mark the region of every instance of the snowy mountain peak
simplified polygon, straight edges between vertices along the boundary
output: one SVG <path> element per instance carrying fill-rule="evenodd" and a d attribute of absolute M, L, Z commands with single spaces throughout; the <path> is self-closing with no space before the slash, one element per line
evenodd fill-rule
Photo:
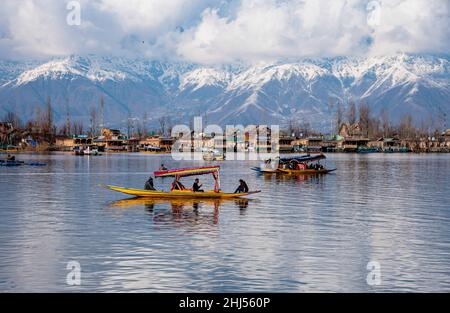
<path fill-rule="evenodd" d="M 192 87 L 195 90 L 208 86 L 225 86 L 231 81 L 232 74 L 225 71 L 223 71 L 213 68 L 198 68 L 193 70 L 182 75 L 181 79 L 180 88 L 181 90 Z"/>
<path fill-rule="evenodd" d="M 329 127 L 335 108 L 335 102 L 347 103 L 350 98 L 363 101 L 371 105 L 374 113 L 387 108 L 393 119 L 398 119 L 406 112 L 412 112 L 418 122 L 424 116 L 437 123 L 444 116 L 450 117 L 450 57 L 446 55 L 417 55 L 400 54 L 391 56 L 373 57 L 346 57 L 319 59 L 304 59 L 297 62 L 278 62 L 274 64 L 260 64 L 252 66 L 204 66 L 197 64 L 159 62 L 142 59 L 113 58 L 94 56 L 72 56 L 54 59 L 47 62 L 20 62 L 0 61 L 0 110 L 5 112 L 21 108 L 21 112 L 34 112 L 33 106 L 50 96 L 55 104 L 57 119 L 66 116 L 65 102 L 69 101 L 73 117 L 88 121 L 86 106 L 95 104 L 102 95 L 106 97 L 108 118 L 115 124 L 122 122 L 124 115 L 140 116 L 145 112 L 152 112 L 152 116 L 156 118 L 169 112 L 180 120 L 187 120 L 190 116 L 207 114 L 209 122 L 226 123 L 251 123 L 268 122 L 281 123 L 289 118 L 308 120 L 317 128 Z"/>

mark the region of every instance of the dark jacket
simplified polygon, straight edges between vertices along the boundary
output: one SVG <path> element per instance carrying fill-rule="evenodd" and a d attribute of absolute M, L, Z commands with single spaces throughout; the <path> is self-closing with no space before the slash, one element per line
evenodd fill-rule
<path fill-rule="evenodd" d="M 196 181 L 193 185 L 193 191 L 196 192 L 203 191 L 200 189 L 202 185 L 199 185 Z"/>
<path fill-rule="evenodd" d="M 153 179 L 151 177 L 145 184 L 145 190 L 156 190 L 153 183 Z"/>
<path fill-rule="evenodd" d="M 245 181 L 242 181 L 237 189 L 236 189 L 235 193 L 247 193 L 249 192 L 249 188 Z"/>

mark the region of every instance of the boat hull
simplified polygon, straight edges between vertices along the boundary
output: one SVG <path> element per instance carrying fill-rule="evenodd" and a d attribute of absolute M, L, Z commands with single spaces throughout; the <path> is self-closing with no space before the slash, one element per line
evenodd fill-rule
<path fill-rule="evenodd" d="M 18 167 L 24 165 L 23 163 L 15 162 L 2 162 L 1 161 L 0 166 L 5 167 Z"/>
<path fill-rule="evenodd" d="M 279 172 L 284 174 L 297 175 L 316 175 L 327 174 L 335 171 L 335 169 L 333 170 L 321 169 L 323 170 L 316 170 L 312 169 L 300 170 L 280 169 L 279 168 Z"/>
<path fill-rule="evenodd" d="M 267 170 L 263 170 L 259 168 L 256 167 L 251 169 L 255 171 L 262 174 L 278 174 L 299 175 L 318 175 L 327 174 L 335 171 L 335 169 L 333 170 L 325 170 L 327 169 L 319 170 L 315 170 L 311 169 L 305 170 L 293 170 L 287 169 Z"/>
<path fill-rule="evenodd" d="M 173 191 L 169 192 L 159 191 L 152 191 L 137 189 L 126 188 L 108 185 L 106 188 L 118 192 L 125 194 L 130 195 L 137 197 L 148 198 L 177 198 L 200 199 L 225 199 L 238 198 L 258 193 L 261 191 L 253 191 L 253 192 L 234 194 L 236 193 L 226 193 L 210 191 L 202 192 L 195 192 L 187 190 L 183 191 Z"/>
<path fill-rule="evenodd" d="M 268 174 L 272 174 L 279 173 L 279 170 L 278 169 L 274 170 L 266 169 L 262 169 L 258 167 L 252 167 L 254 168 L 250 168 L 254 171 L 259 172 L 257 173 Z"/>

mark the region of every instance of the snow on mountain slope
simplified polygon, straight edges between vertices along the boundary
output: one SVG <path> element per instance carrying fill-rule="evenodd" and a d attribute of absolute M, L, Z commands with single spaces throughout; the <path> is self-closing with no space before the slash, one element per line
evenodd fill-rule
<path fill-rule="evenodd" d="M 384 107 L 391 112 L 392 120 L 398 120 L 407 112 L 412 113 L 417 123 L 425 116 L 439 120 L 445 114 L 450 118 L 450 59 L 448 55 L 416 55 L 398 54 L 390 56 L 365 58 L 345 57 L 322 59 L 306 59 L 295 62 L 271 64 L 205 67 L 201 65 L 91 56 L 73 56 L 42 62 L 20 62 L 0 61 L 0 114 L 9 111 L 19 112 L 26 119 L 31 117 L 37 105 L 44 105 L 46 97 L 51 97 L 54 104 L 56 119 L 63 120 L 66 114 L 67 102 L 73 119 L 88 120 L 88 108 L 98 106 L 100 97 L 104 96 L 106 101 L 106 118 L 112 126 L 121 126 L 128 116 L 140 117 L 148 111 L 155 122 L 161 115 L 170 114 L 174 121 L 186 121 L 193 115 L 206 115 L 209 122 L 221 123 L 282 123 L 291 118 L 309 121 L 313 126 L 326 130 L 335 113 L 337 102 L 346 103 L 351 99 L 364 101 L 372 107 L 375 115 Z"/>

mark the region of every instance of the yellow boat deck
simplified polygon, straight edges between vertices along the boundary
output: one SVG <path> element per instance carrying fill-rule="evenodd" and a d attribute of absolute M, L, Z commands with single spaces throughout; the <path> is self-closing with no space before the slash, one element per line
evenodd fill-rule
<path fill-rule="evenodd" d="M 138 189 L 127 188 L 109 185 L 105 188 L 118 192 L 137 197 L 152 198 L 184 198 L 203 199 L 201 198 L 210 199 L 224 199 L 237 198 L 247 196 L 253 194 L 259 193 L 261 191 L 256 191 L 245 193 L 227 193 L 211 191 L 199 192 L 194 192 L 190 190 L 176 190 L 168 192 L 162 191 L 153 191 Z"/>

